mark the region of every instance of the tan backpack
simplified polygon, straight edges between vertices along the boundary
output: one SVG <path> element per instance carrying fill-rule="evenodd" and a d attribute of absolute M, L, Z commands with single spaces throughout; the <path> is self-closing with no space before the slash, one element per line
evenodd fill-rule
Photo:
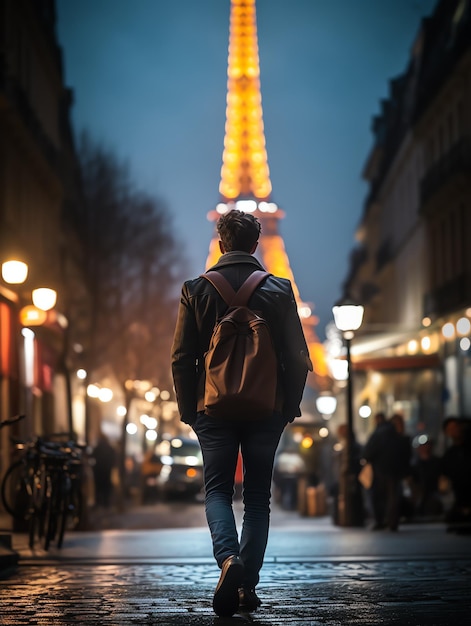
<path fill-rule="evenodd" d="M 208 350 L 205 356 L 205 386 L 204 399 L 205 413 L 209 416 L 231 420 L 266 418 L 273 414 L 276 396 L 278 362 L 270 330 L 266 321 L 247 306 L 248 300 L 257 287 L 269 274 L 259 269 L 251 274 L 236 293 L 228 281 L 218 271 L 211 271 L 201 275 L 214 286 L 229 307 L 221 319 L 215 325 Z"/>

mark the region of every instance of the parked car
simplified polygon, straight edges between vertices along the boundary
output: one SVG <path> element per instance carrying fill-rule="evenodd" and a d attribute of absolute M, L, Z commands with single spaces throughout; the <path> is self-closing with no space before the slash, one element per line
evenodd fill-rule
<path fill-rule="evenodd" d="M 142 496 L 143 502 L 148 502 L 160 498 L 178 495 L 193 498 L 203 490 L 203 466 L 202 453 L 198 441 L 178 436 L 171 438 L 166 438 L 156 443 L 155 447 L 147 452 L 142 463 L 141 469 L 143 489 Z"/>

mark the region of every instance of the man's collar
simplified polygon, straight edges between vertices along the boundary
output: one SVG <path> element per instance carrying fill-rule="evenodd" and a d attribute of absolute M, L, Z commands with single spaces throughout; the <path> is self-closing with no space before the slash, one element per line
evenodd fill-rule
<path fill-rule="evenodd" d="M 217 263 L 209 269 L 212 270 L 218 269 L 225 266 L 242 263 L 255 265 L 259 269 L 263 270 L 264 268 L 256 258 L 252 255 L 246 252 L 240 251 L 232 251 L 223 254 L 219 259 Z"/>

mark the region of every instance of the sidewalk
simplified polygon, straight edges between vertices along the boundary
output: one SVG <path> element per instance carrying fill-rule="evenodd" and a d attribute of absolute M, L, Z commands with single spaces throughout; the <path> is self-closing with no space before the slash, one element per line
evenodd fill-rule
<path fill-rule="evenodd" d="M 273 525 L 271 529 L 266 554 L 265 563 L 351 562 L 428 560 L 426 561 L 471 559 L 471 537 L 448 533 L 443 524 L 405 525 L 396 533 L 370 531 L 365 528 L 351 529 L 335 527 L 328 518 L 304 518 L 286 527 Z M 68 533 L 61 550 L 53 546 L 46 552 L 40 548 L 31 549 L 27 546 L 27 535 L 13 535 L 13 547 L 20 556 L 20 565 L 63 563 L 73 564 L 96 563 L 102 564 L 195 563 L 213 563 L 211 540 L 209 530 L 205 527 L 150 530 L 112 530 Z"/>
<path fill-rule="evenodd" d="M 311 518 L 274 508 L 265 562 L 257 590 L 264 604 L 252 615 L 237 614 L 231 619 L 216 618 L 211 606 L 212 596 L 220 574 L 213 560 L 210 536 L 204 520 L 204 506 L 198 505 L 188 510 L 194 524 L 193 528 L 144 528 L 155 524 L 156 511 L 149 507 L 137 507 L 122 517 L 107 516 L 108 525 L 139 526 L 145 530 L 115 529 L 68 533 L 62 549 L 30 550 L 25 535 L 13 534 L 13 547 L 20 560 L 16 569 L 0 583 L 0 624 L 20 626 L 75 624 L 79 626 L 121 626 L 161 624 L 167 626 L 218 626 L 251 624 L 286 626 L 394 625 L 405 626 L 468 625 L 471 605 L 471 536 L 449 533 L 443 524 L 410 524 L 401 526 L 399 532 L 373 532 L 365 528 L 349 529 L 334 526 L 330 518 Z M 161 524 L 170 524 L 175 508 L 158 508 Z M 240 525 L 241 506 L 236 504 L 236 517 Z"/>
<path fill-rule="evenodd" d="M 395 624 L 402 626 L 469 625 L 471 589 L 471 536 L 447 533 L 443 524 L 405 525 L 396 533 L 370 531 L 366 529 L 343 529 L 333 526 L 329 518 L 305 518 L 278 510 L 274 514 L 265 563 L 258 591 L 263 603 L 259 610 L 251 615 L 238 614 L 230 619 L 217 618 L 210 607 L 219 572 L 212 558 L 209 532 L 205 526 L 155 530 L 110 530 L 68 534 L 62 550 L 29 551 L 25 535 L 13 535 L 13 546 L 20 556 L 18 571 L 0 583 L 0 623 L 18 626 L 75 624 L 81 626 L 120 626 L 160 624 L 171 626 L 218 626 L 247 624 L 297 626 L 362 624 L 371 626 Z"/>

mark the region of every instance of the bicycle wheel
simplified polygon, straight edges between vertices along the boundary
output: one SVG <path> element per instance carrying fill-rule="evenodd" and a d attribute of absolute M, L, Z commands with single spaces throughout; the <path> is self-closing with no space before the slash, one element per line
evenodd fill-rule
<path fill-rule="evenodd" d="M 31 550 L 34 548 L 35 538 L 39 528 L 39 518 L 36 511 L 32 510 L 30 515 L 29 524 L 29 528 L 28 533 L 29 539 L 28 544 Z"/>
<path fill-rule="evenodd" d="M 18 520 L 25 520 L 28 514 L 30 503 L 30 498 L 27 487 L 28 481 L 28 477 L 27 470 L 23 461 L 20 460 L 13 463 L 7 470 L 3 478 L 1 486 L 1 496 L 3 505 L 6 511 L 13 517 Z"/>
<path fill-rule="evenodd" d="M 66 477 L 64 477 L 64 483 L 65 493 L 61 494 L 60 500 L 58 504 L 58 516 L 59 514 L 58 524 L 57 547 L 60 548 L 62 547 L 64 536 L 68 521 L 72 511 L 71 494 L 70 489 L 70 485 L 71 484 L 67 485 Z"/>
<path fill-rule="evenodd" d="M 56 488 L 54 484 L 54 480 L 48 475 L 48 486 L 46 492 L 46 499 L 44 505 L 44 534 L 43 538 L 44 542 L 44 549 L 48 551 L 51 541 L 53 541 L 56 535 L 57 527 L 57 502 L 56 504 L 57 497 Z"/>
<path fill-rule="evenodd" d="M 81 529 L 83 522 L 83 510 L 84 506 L 83 501 L 83 496 L 81 492 L 75 487 L 73 487 L 71 497 L 71 514 L 72 520 L 71 529 L 76 530 Z"/>
<path fill-rule="evenodd" d="M 31 476 L 31 503 L 29 525 L 29 545 L 32 550 L 37 536 L 40 541 L 44 531 L 44 509 L 46 498 L 46 479 L 43 471 L 39 470 Z"/>

